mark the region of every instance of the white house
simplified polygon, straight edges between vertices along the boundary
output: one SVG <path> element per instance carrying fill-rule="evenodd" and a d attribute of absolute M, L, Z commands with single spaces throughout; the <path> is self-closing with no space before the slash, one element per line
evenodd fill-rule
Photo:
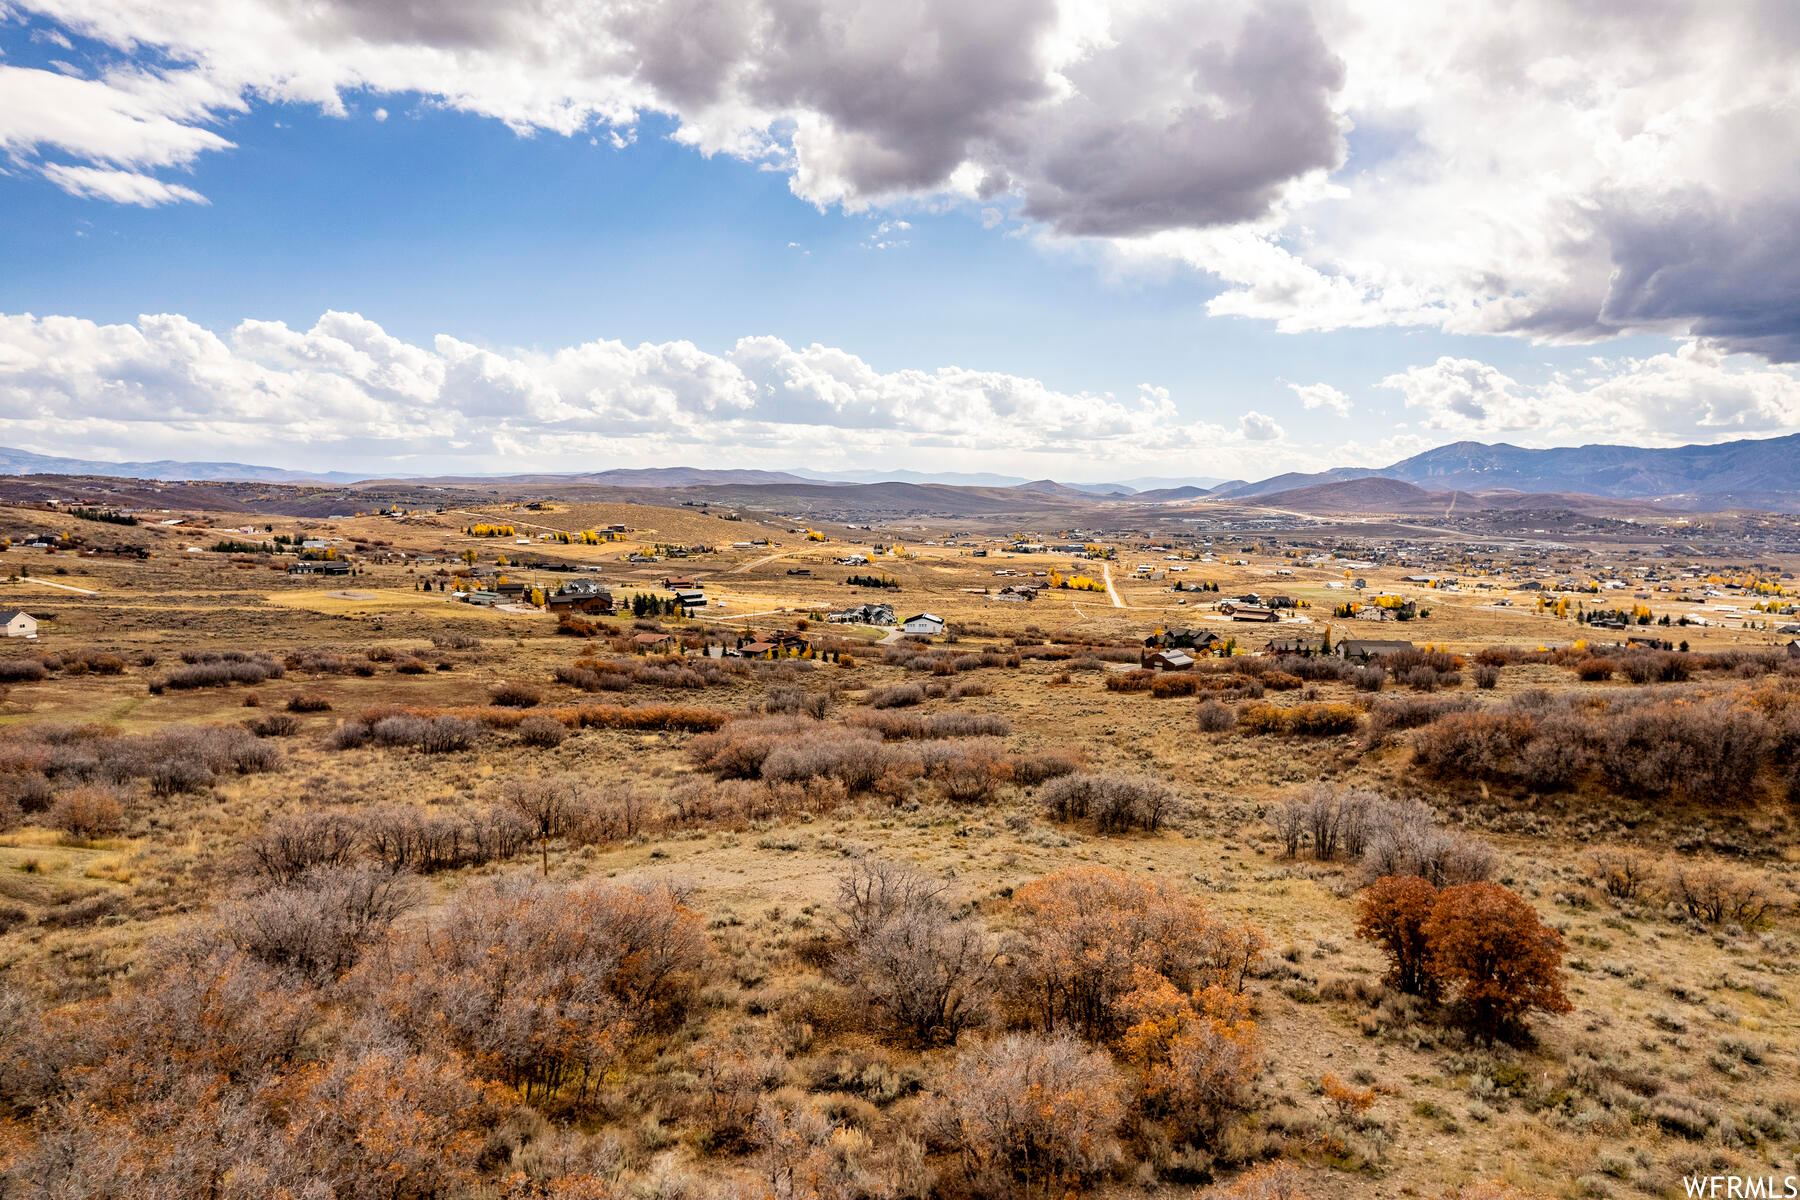
<path fill-rule="evenodd" d="M 0 610 L 0 625 L 6 637 L 16 637 L 37 638 L 38 621 L 23 610 Z"/>
<path fill-rule="evenodd" d="M 944 618 L 928 613 L 923 613 L 907 618 L 902 624 L 902 631 L 908 634 L 938 635 L 943 633 L 945 626 Z"/>

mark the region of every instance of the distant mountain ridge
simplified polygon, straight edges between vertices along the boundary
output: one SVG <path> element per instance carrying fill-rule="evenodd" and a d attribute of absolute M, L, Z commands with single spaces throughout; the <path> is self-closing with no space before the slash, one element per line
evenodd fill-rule
<path fill-rule="evenodd" d="M 1465 441 L 1441 446 L 1381 468 L 1341 467 L 1317 473 L 1285 473 L 1254 482 L 1219 482 L 1197 477 L 1145 478 L 1113 483 L 1075 483 L 984 474 L 858 471 L 834 477 L 818 472 L 672 467 L 618 468 L 589 472 L 443 475 L 429 477 L 318 472 L 227 462 L 105 462 L 0 448 L 0 475 L 82 475 L 167 481 L 173 480 L 351 484 L 376 481 L 551 483 L 626 488 L 797 488 L 821 499 L 847 488 L 871 488 L 898 498 L 908 487 L 937 504 L 960 491 L 969 503 L 997 504 L 1006 493 L 1039 497 L 1039 501 L 1173 503 L 1208 499 L 1254 501 L 1357 480 L 1385 480 L 1478 504 L 1500 492 L 1531 496 L 1584 495 L 1613 500 L 1639 500 L 1698 511 L 1744 508 L 1800 511 L 1800 434 L 1664 448 L 1601 445 L 1540 449 Z M 1417 508 L 1420 498 L 1374 488 L 1301 497 L 1309 505 L 1338 496 L 1354 507 L 1368 506 L 1385 494 L 1394 503 Z"/>
<path fill-rule="evenodd" d="M 169 460 L 134 462 L 113 462 L 44 455 L 0 446 L 0 474 L 21 475 L 45 474 L 98 476 L 166 481 L 188 480 L 217 481 L 226 480 L 293 483 L 312 481 L 341 484 L 357 482 L 368 477 L 344 472 L 312 472 L 228 462 L 196 462 Z"/>
<path fill-rule="evenodd" d="M 1800 434 L 1665 448 L 1649 448 L 1603 444 L 1535 450 L 1504 443 L 1490 444 L 1466 441 L 1441 446 L 1380 469 L 1346 467 L 1313 474 L 1291 473 L 1252 483 L 1224 486 L 1209 494 L 1222 498 L 1247 499 L 1322 484 L 1377 477 L 1415 484 L 1431 491 L 1483 491 L 1501 489 L 1530 493 L 1576 493 L 1611 498 L 1697 503 L 1715 502 L 1717 507 L 1752 506 L 1763 496 L 1800 498 Z"/>

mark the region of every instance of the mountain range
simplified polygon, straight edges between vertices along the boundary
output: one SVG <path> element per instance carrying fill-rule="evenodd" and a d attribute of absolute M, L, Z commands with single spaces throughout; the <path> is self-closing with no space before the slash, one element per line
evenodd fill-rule
<path fill-rule="evenodd" d="M 1466 441 L 1442 446 L 1382 467 L 1341 467 L 1317 473 L 1286 473 L 1257 481 L 1221 481 L 1202 477 L 1142 478 L 1106 483 L 1067 483 L 1002 475 L 876 471 L 837 473 L 677 467 L 627 468 L 577 473 L 420 477 L 385 476 L 420 483 L 485 482 L 573 484 L 623 488 L 749 487 L 842 496 L 842 488 L 922 488 L 940 498 L 961 491 L 992 501 L 995 493 L 1028 492 L 1045 498 L 1078 502 L 1120 500 L 1153 503 L 1209 499 L 1293 507 L 1332 506 L 1373 512 L 1385 503 L 1400 511 L 1434 507 L 1442 503 L 1516 506 L 1573 494 L 1620 500 L 1647 501 L 1700 512 L 1739 508 L 1800 511 L 1800 434 L 1665 448 L 1602 445 L 1541 449 Z M 157 480 L 356 483 L 374 478 L 343 472 L 312 472 L 228 462 L 111 462 L 51 456 L 0 447 L 0 475 L 80 475 Z M 1359 480 L 1382 481 L 1395 487 L 1333 488 Z"/>
<path fill-rule="evenodd" d="M 1254 482 L 1225 484 L 1208 494 L 1217 498 L 1251 499 L 1321 484 L 1376 477 L 1409 483 L 1433 491 L 1573 493 L 1620 499 L 1650 500 L 1699 509 L 1792 506 L 1800 497 L 1800 434 L 1667 448 L 1647 448 L 1605 444 L 1533 450 L 1504 443 L 1458 442 L 1436 448 L 1381 468 L 1342 467 L 1319 473 L 1289 473 Z"/>
<path fill-rule="evenodd" d="M 116 462 L 43 455 L 0 446 L 0 475 L 31 475 L 36 474 L 83 475 L 167 481 L 188 480 L 213 481 L 299 482 L 312 481 L 342 484 L 358 482 L 368 477 L 344 472 L 313 472 L 229 462 L 203 462 L 168 460 L 133 462 Z"/>

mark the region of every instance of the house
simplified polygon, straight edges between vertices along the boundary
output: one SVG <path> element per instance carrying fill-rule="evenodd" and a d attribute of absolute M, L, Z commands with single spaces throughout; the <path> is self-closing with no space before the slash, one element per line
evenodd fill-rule
<path fill-rule="evenodd" d="M 707 603 L 703 592 L 696 589 L 677 589 L 675 593 L 675 601 L 683 610 L 704 609 Z"/>
<path fill-rule="evenodd" d="M 738 656 L 761 658 L 778 658 L 801 655 L 810 649 L 811 643 L 804 635 L 793 631 L 782 631 L 764 635 L 756 635 L 750 640 L 739 645 L 737 649 Z"/>
<path fill-rule="evenodd" d="M 834 623 L 844 623 L 889 626 L 896 624 L 895 614 L 892 606 L 884 604 L 865 604 L 855 607 L 828 613 L 826 619 Z"/>
<path fill-rule="evenodd" d="M 566 583 L 556 592 L 546 598 L 546 608 L 553 613 L 611 614 L 614 608 L 612 593 L 593 580 L 573 580 Z"/>
<path fill-rule="evenodd" d="M 1220 605 L 1220 611 L 1228 613 L 1234 621 L 1273 622 L 1279 620 L 1279 615 L 1274 609 L 1258 605 Z"/>
<path fill-rule="evenodd" d="M 1787 643 L 1786 648 L 1787 656 L 1791 659 L 1800 659 L 1800 639 L 1796 639 Z"/>
<path fill-rule="evenodd" d="M 791 576 L 810 577 L 811 573 L 810 568 L 788 568 L 785 575 Z"/>
<path fill-rule="evenodd" d="M 1402 652 L 1412 651 L 1415 647 L 1410 641 L 1361 639 L 1345 639 L 1338 642 L 1334 648 L 1334 653 L 1348 660 L 1366 662 Z"/>
<path fill-rule="evenodd" d="M 23 610 L 0 610 L 0 628 L 8 638 L 18 637 L 32 639 L 37 637 L 38 621 Z"/>
<path fill-rule="evenodd" d="M 1145 639 L 1145 646 L 1152 648 L 1182 649 L 1189 650 L 1210 650 L 1223 640 L 1218 634 L 1212 631 L 1192 628 L 1184 628 L 1153 635 Z"/>
<path fill-rule="evenodd" d="M 348 576 L 351 572 L 351 566 L 347 561 L 339 560 L 300 560 L 289 565 L 286 572 L 291 575 Z"/>
<path fill-rule="evenodd" d="M 902 631 L 908 634 L 939 635 L 943 633 L 945 626 L 944 618 L 928 613 L 921 613 L 906 619 L 902 624 Z"/>
<path fill-rule="evenodd" d="M 1177 649 L 1152 651 L 1144 656 L 1143 665 L 1152 669 L 1175 670 L 1186 670 L 1191 668 L 1195 661 L 1186 651 Z"/>
<path fill-rule="evenodd" d="M 1265 653 L 1273 655 L 1291 654 L 1303 655 L 1312 653 L 1319 648 L 1312 640 L 1296 636 L 1270 639 L 1265 646 Z"/>
<path fill-rule="evenodd" d="M 473 589 L 463 593 L 463 599 L 465 603 L 475 605 L 492 607 L 500 602 L 500 594 L 496 591 L 484 589 Z"/>
<path fill-rule="evenodd" d="M 1776 632 L 1783 635 L 1800 635 L 1800 624 L 1789 624 L 1778 627 Z"/>
<path fill-rule="evenodd" d="M 697 584 L 691 578 L 679 577 L 666 577 L 663 582 L 665 587 L 673 591 L 692 591 L 699 590 Z"/>

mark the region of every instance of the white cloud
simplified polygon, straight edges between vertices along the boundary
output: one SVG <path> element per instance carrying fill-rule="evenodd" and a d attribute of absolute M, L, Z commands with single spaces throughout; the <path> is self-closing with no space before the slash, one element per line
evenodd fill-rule
<path fill-rule="evenodd" d="M 1409 408 L 1418 410 L 1427 428 L 1463 437 L 1497 437 L 1538 446 L 1594 441 L 1665 445 L 1784 433 L 1800 428 L 1800 372 L 1725 355 L 1715 346 L 1693 339 L 1674 352 L 1641 358 L 1594 359 L 1591 368 L 1557 375 L 1541 385 L 1527 386 L 1481 361 L 1447 356 L 1384 378 L 1380 386 L 1398 391 Z"/>
<path fill-rule="evenodd" d="M 1307 385 L 1288 383 L 1306 410 L 1326 409 L 1340 417 L 1348 417 L 1350 412 L 1350 401 L 1346 394 L 1326 382 Z"/>
<path fill-rule="evenodd" d="M 48 163 L 41 168 L 45 177 L 71 195 L 149 207 L 176 202 L 207 203 L 205 197 L 186 187 L 167 183 L 153 176 L 129 171 L 108 168 Z"/>
<path fill-rule="evenodd" d="M 1284 430 L 1274 419 L 1263 413 L 1254 410 L 1246 412 L 1239 420 L 1239 435 L 1250 441 L 1264 442 L 1278 440 L 1285 436 Z"/>
<path fill-rule="evenodd" d="M 1032 378 L 954 366 L 881 372 L 847 351 L 819 345 L 796 347 L 772 337 L 745 337 L 721 355 L 682 342 L 636 345 L 602 339 L 548 352 L 487 349 L 441 334 L 427 346 L 404 342 L 357 314 L 328 312 L 306 331 L 277 322 L 244 321 L 224 337 L 178 315 L 141 316 L 135 324 L 107 325 L 61 316 L 0 315 L 0 443 L 131 458 L 260 455 L 284 463 L 306 454 L 358 457 L 413 456 L 530 468 L 599 455 L 661 461 L 718 462 L 721 454 L 778 462 L 911 462 L 929 467 L 949 460 L 1027 462 L 1068 473 L 1094 464 L 1183 460 L 1202 470 L 1256 460 L 1254 443 L 1280 437 L 1280 428 L 1259 413 L 1246 415 L 1241 433 L 1182 420 L 1166 390 L 1147 385 L 1132 396 L 1062 392 Z"/>

